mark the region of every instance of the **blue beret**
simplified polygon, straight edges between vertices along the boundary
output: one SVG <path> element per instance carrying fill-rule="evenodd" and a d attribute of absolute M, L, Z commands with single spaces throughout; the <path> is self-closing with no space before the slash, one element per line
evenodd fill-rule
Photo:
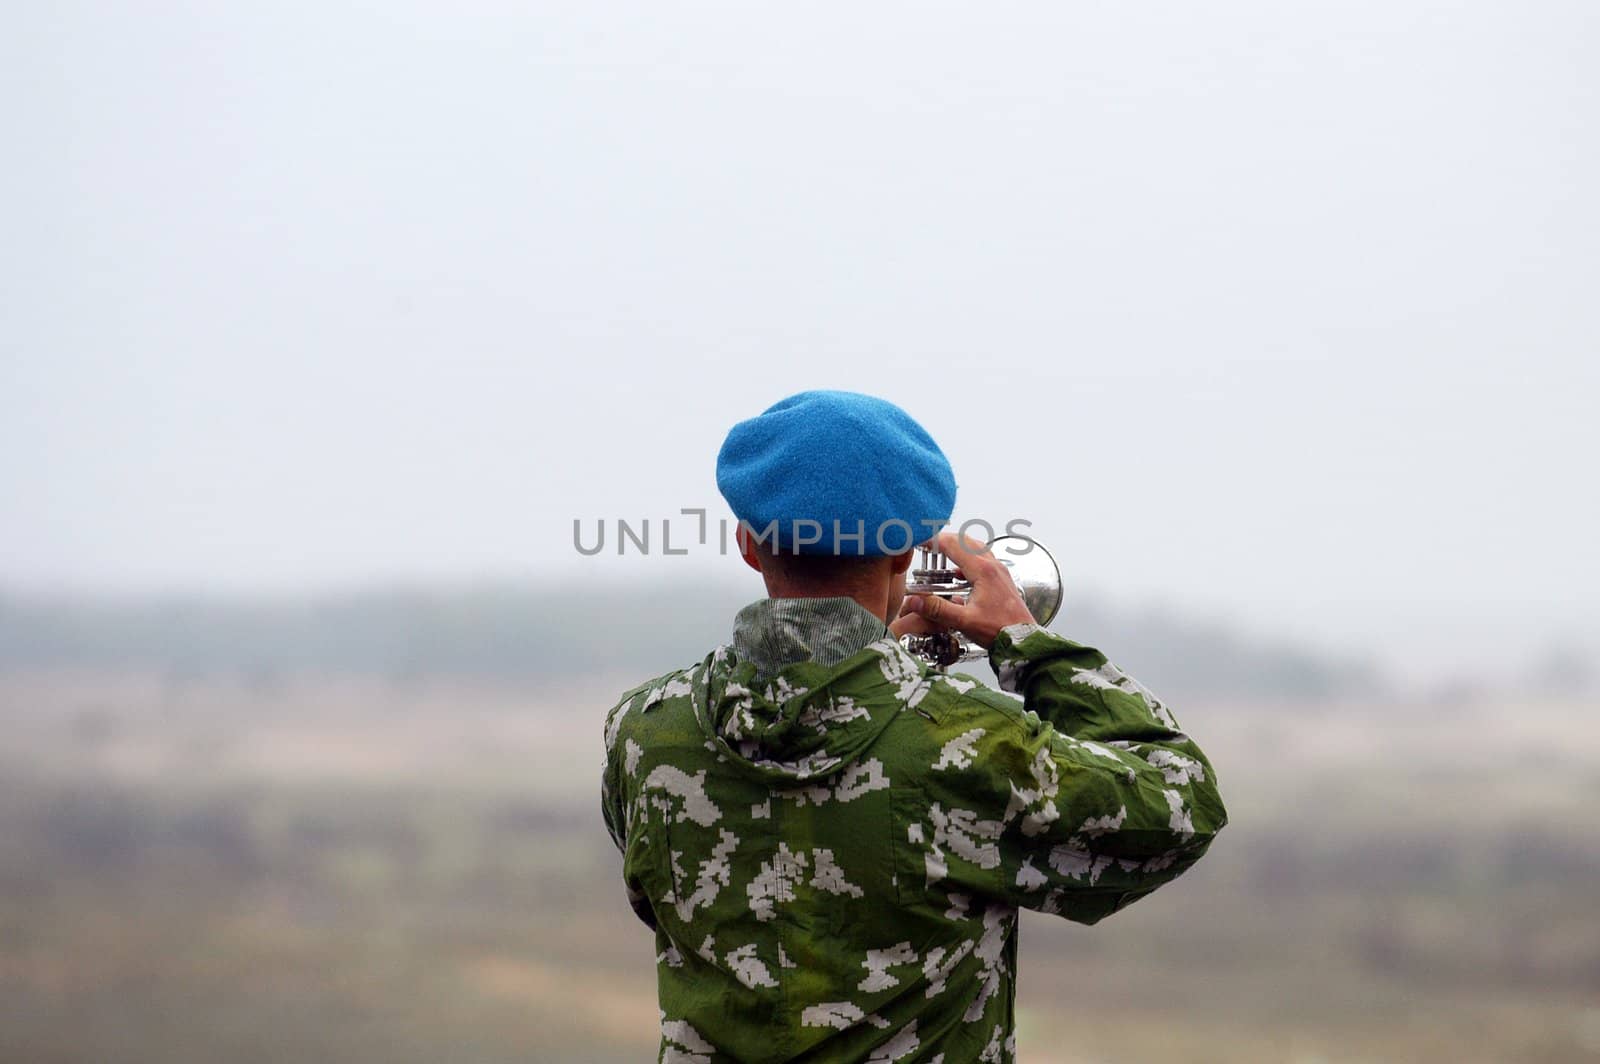
<path fill-rule="evenodd" d="M 811 554 L 879 555 L 902 552 L 934 535 L 948 520 L 954 508 L 956 485 L 948 460 L 929 434 L 903 410 L 885 400 L 846 391 L 814 390 L 793 395 L 731 428 L 717 459 L 717 486 L 737 517 L 763 542 L 784 551 Z"/>

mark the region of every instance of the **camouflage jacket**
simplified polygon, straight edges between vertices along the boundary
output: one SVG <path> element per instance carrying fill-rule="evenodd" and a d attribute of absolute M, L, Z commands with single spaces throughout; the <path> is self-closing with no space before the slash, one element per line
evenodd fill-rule
<path fill-rule="evenodd" d="M 635 912 L 655 930 L 663 1062 L 1013 1062 L 1018 906 L 1092 924 L 1176 877 L 1201 856 L 1226 819 L 1210 764 L 1158 700 L 1096 651 L 1029 624 L 1006 628 L 989 655 L 1005 694 L 964 676 L 935 673 L 900 648 L 881 621 L 850 599 L 766 599 L 740 611 L 733 644 L 627 693 L 607 717 L 602 803 L 606 825 L 623 856 L 626 893 Z"/>

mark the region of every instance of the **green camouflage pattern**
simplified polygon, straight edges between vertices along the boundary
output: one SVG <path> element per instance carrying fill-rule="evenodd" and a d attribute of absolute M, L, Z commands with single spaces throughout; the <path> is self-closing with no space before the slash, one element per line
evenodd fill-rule
<path fill-rule="evenodd" d="M 1003 629 L 989 654 L 1003 692 L 965 676 L 935 672 L 903 650 L 879 619 L 850 599 L 765 600 L 740 611 L 733 644 L 627 693 L 607 717 L 602 806 L 607 827 L 621 852 L 627 900 L 655 934 L 661 1023 L 660 1062 L 1013 1062 L 1018 908 L 1025 907 L 1090 925 L 1173 879 L 1197 861 L 1227 820 L 1211 766 L 1162 703 L 1098 652 L 1031 624 Z"/>

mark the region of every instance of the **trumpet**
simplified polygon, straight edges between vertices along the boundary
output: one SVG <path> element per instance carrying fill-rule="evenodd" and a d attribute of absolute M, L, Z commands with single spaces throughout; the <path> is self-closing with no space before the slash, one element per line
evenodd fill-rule
<path fill-rule="evenodd" d="M 990 540 L 986 546 L 990 553 L 1007 567 L 1011 578 L 1033 618 L 1041 625 L 1048 625 L 1058 612 L 1063 598 L 1063 585 L 1058 566 L 1053 557 L 1040 543 L 1026 536 L 1006 535 Z M 953 599 L 966 594 L 972 586 L 936 547 L 918 547 L 919 556 L 904 593 Z M 951 664 L 983 658 L 987 652 L 954 630 L 922 635 L 901 636 L 900 644 L 907 651 L 942 672 Z"/>

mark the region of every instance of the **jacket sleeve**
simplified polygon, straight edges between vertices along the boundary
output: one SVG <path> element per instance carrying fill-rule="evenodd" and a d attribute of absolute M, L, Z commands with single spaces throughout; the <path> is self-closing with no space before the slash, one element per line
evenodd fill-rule
<path fill-rule="evenodd" d="M 603 769 L 601 783 L 601 803 L 603 820 L 609 836 L 619 852 L 625 855 L 627 847 L 625 819 L 621 802 L 621 792 L 615 781 L 614 760 L 608 754 Z"/>
<path fill-rule="evenodd" d="M 1202 856 L 1227 819 L 1210 763 L 1158 699 L 1099 653 L 1034 625 L 1013 625 L 999 633 L 989 657 L 1003 688 L 1024 698 L 1020 712 L 1011 700 L 992 695 L 986 727 L 967 730 L 969 757 L 945 761 L 946 772 L 934 771 L 952 811 L 959 801 L 974 812 L 971 823 L 995 841 L 971 852 L 993 860 L 981 879 L 1006 901 L 1087 924 L 1095 922 L 1177 877 Z"/>
<path fill-rule="evenodd" d="M 601 778 L 601 810 L 605 826 L 612 841 L 619 851 L 625 854 L 627 839 L 624 803 L 626 798 L 619 784 L 617 750 L 620 740 L 620 732 L 625 716 L 632 709 L 631 702 L 638 688 L 625 693 L 607 712 L 604 729 L 605 750 Z"/>
<path fill-rule="evenodd" d="M 639 689 L 627 694 L 608 714 L 605 734 L 607 745 L 601 780 L 601 810 L 604 823 L 611 840 L 623 857 L 623 885 L 626 898 L 635 915 L 653 930 L 657 927 L 653 909 L 641 883 L 630 874 L 629 849 L 631 839 L 628 811 L 629 797 L 626 792 L 619 759 L 616 755 L 618 734 L 623 717 L 632 708 L 631 704 Z"/>

